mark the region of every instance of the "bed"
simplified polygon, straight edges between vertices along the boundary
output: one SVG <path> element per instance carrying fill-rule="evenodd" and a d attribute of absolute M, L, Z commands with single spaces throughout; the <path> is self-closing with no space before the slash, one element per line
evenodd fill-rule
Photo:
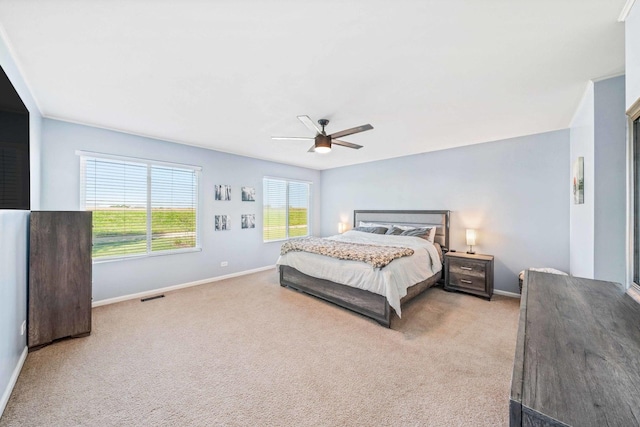
<path fill-rule="evenodd" d="M 400 317 L 402 306 L 430 287 L 439 282 L 443 275 L 442 262 L 442 254 L 449 249 L 449 224 L 450 212 L 445 210 L 355 210 L 354 215 L 354 229 L 362 224 L 373 225 L 398 226 L 402 228 L 419 228 L 434 227 L 433 243 L 425 243 L 424 239 L 417 237 L 391 236 L 392 243 L 386 243 L 382 235 L 368 236 L 362 231 L 348 231 L 342 235 L 332 236 L 328 240 L 369 243 L 373 245 L 385 245 L 407 247 L 413 250 L 413 255 L 396 258 L 383 268 L 377 268 L 359 261 L 334 259 L 320 254 L 292 251 L 280 256 L 277 263 L 279 270 L 281 286 L 291 288 L 325 300 L 370 318 L 389 328 L 393 311 Z M 423 255 L 431 258 L 429 271 L 425 271 Z M 418 271 L 407 273 L 411 263 L 419 264 Z M 414 280 L 400 285 L 401 280 Z M 392 289 L 394 283 L 400 287 Z"/>

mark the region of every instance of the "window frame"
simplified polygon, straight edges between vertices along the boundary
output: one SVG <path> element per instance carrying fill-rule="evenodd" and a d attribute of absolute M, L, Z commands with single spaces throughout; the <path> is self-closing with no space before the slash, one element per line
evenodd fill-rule
<path fill-rule="evenodd" d="M 263 176 L 263 210 L 262 233 L 263 243 L 282 242 L 291 239 L 302 238 L 311 236 L 311 231 L 312 227 L 311 222 L 311 204 L 312 194 L 311 194 L 313 182 L 304 180 L 267 176 Z M 285 237 L 279 239 L 265 240 L 264 234 L 265 220 L 264 215 L 265 207 L 264 200 L 267 194 L 265 190 L 265 184 L 267 180 L 285 182 L 286 186 L 285 195 L 285 206 L 286 204 L 285 215 L 286 220 L 285 225 Z M 289 237 L 289 211 L 290 207 L 289 202 L 289 183 L 304 184 L 307 186 L 307 233 L 303 236 L 299 236 Z"/>
<path fill-rule="evenodd" d="M 640 281 L 640 271 L 636 272 L 636 268 L 640 269 L 640 238 L 636 242 L 636 238 L 640 233 L 640 97 L 626 110 L 627 118 L 628 143 L 627 146 L 627 177 L 628 181 L 627 204 L 627 281 L 626 285 L 627 293 L 638 302 L 640 303 L 640 284 L 636 280 Z"/>
<path fill-rule="evenodd" d="M 79 204 L 81 210 L 86 211 L 86 181 L 85 172 L 87 159 L 110 160 L 143 164 L 147 166 L 147 185 L 146 190 L 147 204 L 146 251 L 143 253 L 138 253 L 126 255 L 117 255 L 94 258 L 92 253 L 92 263 L 100 263 L 118 261 L 122 261 L 152 257 L 179 254 L 202 251 L 201 242 L 201 177 L 202 167 L 199 166 L 141 158 L 77 150 L 75 154 L 79 157 L 80 167 Z M 196 215 L 195 246 L 187 248 L 156 251 L 151 250 L 151 243 L 153 234 L 151 229 L 152 223 L 151 213 L 152 205 L 151 168 L 154 166 L 176 168 L 194 171 L 196 183 L 195 200 Z"/>

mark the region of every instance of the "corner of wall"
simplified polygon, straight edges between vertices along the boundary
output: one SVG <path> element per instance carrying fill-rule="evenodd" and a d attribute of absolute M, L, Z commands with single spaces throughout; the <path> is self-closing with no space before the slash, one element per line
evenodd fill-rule
<path fill-rule="evenodd" d="M 583 120 L 582 116 L 583 114 L 583 109 L 592 101 L 594 89 L 594 80 L 589 80 L 586 84 L 582 95 L 570 122 L 569 128 L 570 130 L 576 126 L 577 121 Z"/>
<path fill-rule="evenodd" d="M 625 76 L 619 76 L 596 82 L 594 95 L 595 114 L 595 137 L 594 141 L 595 175 L 594 187 L 595 193 L 594 216 L 594 279 L 626 283 L 626 195 L 627 179 L 626 174 L 627 136 L 625 108 Z"/>
<path fill-rule="evenodd" d="M 9 211 L 1 210 L 0 215 L 0 284 L 0 356 L 0 390 L 2 390 L 2 398 L 0 407 L 3 411 L 26 357 L 26 336 L 20 333 L 22 325 L 27 317 L 27 279 L 28 257 L 27 252 L 29 211 Z M 31 200 L 32 210 L 40 207 L 41 167 L 40 155 L 42 115 L 13 54 L 4 31 L 0 26 L 0 64 L 30 112 L 31 168 Z"/>

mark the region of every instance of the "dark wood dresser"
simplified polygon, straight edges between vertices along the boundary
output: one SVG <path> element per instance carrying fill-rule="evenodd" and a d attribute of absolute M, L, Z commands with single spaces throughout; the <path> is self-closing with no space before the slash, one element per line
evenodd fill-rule
<path fill-rule="evenodd" d="M 524 278 L 510 401 L 510 426 L 637 426 L 640 422 L 640 305 L 629 296 L 620 284 L 531 271 L 527 271 Z"/>
<path fill-rule="evenodd" d="M 445 255 L 445 290 L 452 290 L 465 292 L 484 297 L 490 300 L 493 294 L 493 283 L 494 275 L 493 271 L 494 257 L 490 255 L 474 254 L 469 254 L 462 252 L 447 252 Z"/>
<path fill-rule="evenodd" d="M 32 211 L 30 215 L 29 280 L 28 293 L 28 335 L 27 344 L 30 350 L 39 348 L 60 338 L 84 336 L 89 334 L 91 330 L 92 266 L 92 212 L 77 212 Z"/>

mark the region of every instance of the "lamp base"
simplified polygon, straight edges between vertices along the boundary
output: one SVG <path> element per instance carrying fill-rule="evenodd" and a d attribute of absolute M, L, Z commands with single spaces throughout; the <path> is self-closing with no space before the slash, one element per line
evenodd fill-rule
<path fill-rule="evenodd" d="M 470 254 L 475 254 L 475 251 L 468 251 L 465 253 Z"/>

